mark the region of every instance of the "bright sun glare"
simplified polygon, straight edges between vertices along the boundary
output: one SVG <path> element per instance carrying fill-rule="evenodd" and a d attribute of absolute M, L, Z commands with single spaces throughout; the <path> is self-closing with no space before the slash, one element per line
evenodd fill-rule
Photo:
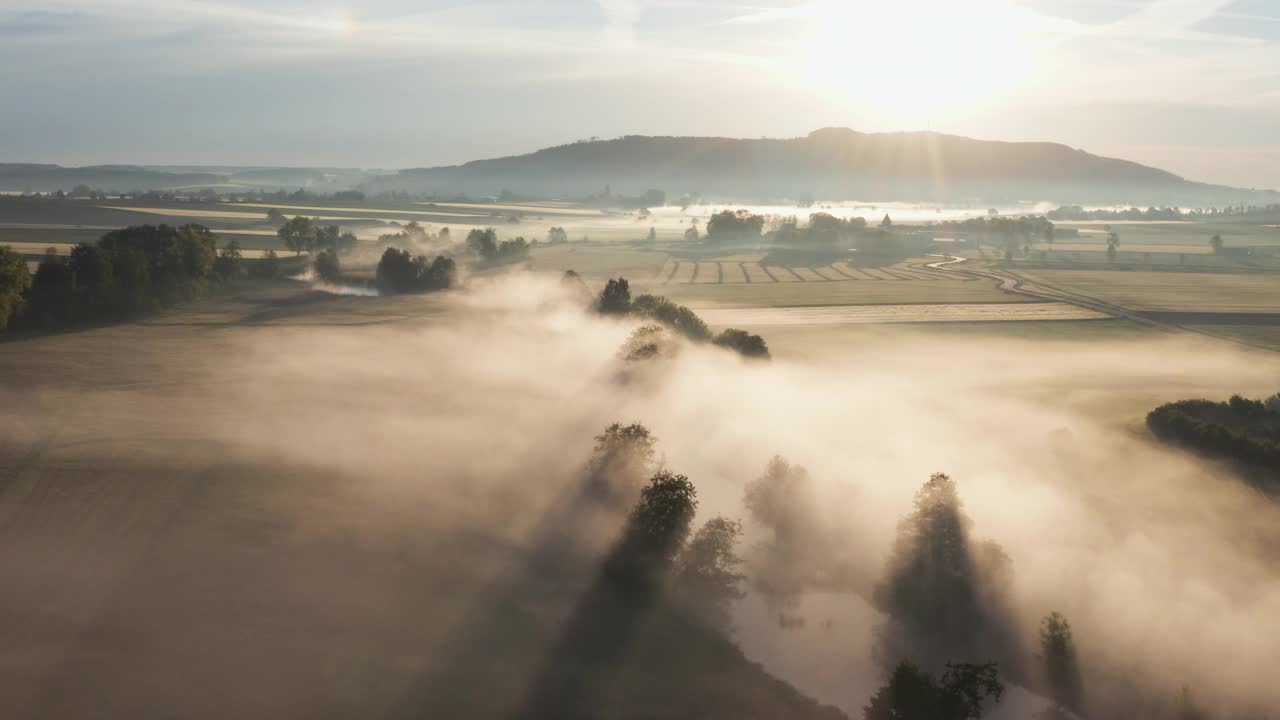
<path fill-rule="evenodd" d="M 801 39 L 800 72 L 826 90 L 880 104 L 884 113 L 904 121 L 920 120 L 933 111 L 952 111 L 955 104 L 987 101 L 1026 82 L 1033 74 L 1038 58 L 1036 16 L 1010 3 L 997 0 L 962 2 L 954 0 L 823 0 L 808 6 L 809 28 Z"/>

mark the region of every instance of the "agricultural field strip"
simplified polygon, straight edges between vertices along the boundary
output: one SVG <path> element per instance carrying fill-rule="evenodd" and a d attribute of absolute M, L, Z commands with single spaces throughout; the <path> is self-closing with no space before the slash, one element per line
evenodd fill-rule
<path fill-rule="evenodd" d="M 853 305 L 761 308 L 703 308 L 698 313 L 709 325 L 745 327 L 788 325 L 871 324 L 941 322 L 1040 321 L 1100 319 L 1109 318 L 1106 314 L 1062 302 L 1038 303 L 972 303 L 883 305 Z"/>
<path fill-rule="evenodd" d="M 803 278 L 794 273 L 791 269 L 783 266 L 766 266 L 766 270 L 779 282 L 804 282 Z"/>
<path fill-rule="evenodd" d="M 19 253 L 28 256 L 43 255 L 52 246 L 62 255 L 68 254 L 73 244 L 69 243 L 57 243 L 53 242 L 47 243 L 19 242 L 10 243 L 0 242 L 0 245 L 7 246 Z M 263 257 L 267 251 L 262 249 L 245 249 L 241 248 L 242 257 L 254 259 Z"/>
<path fill-rule="evenodd" d="M 276 208 L 285 213 L 292 211 L 321 211 L 371 214 L 420 216 L 433 214 L 428 210 L 399 210 L 368 207 L 301 206 L 289 205 L 279 205 L 263 203 L 222 203 L 229 207 L 251 207 L 267 209 Z M 491 217 L 493 213 L 469 213 L 463 212 L 457 214 L 474 216 L 478 219 Z M 263 217 L 264 213 L 256 213 L 251 216 L 259 218 Z"/>
<path fill-rule="evenodd" d="M 692 261 L 667 258 L 655 279 L 658 284 L 709 284 L 795 282 L 883 281 L 890 280 L 926 281 L 953 280 L 971 281 L 975 278 L 932 269 L 922 264 L 876 268 L 857 268 L 835 264 L 817 267 L 771 265 L 767 267 L 751 261 Z"/>
<path fill-rule="evenodd" d="M 534 214 L 577 216 L 606 216 L 605 211 L 594 209 L 533 205 L 461 203 L 445 202 L 418 202 L 417 204 L 427 207 L 455 208 L 485 210 L 513 211 Z"/>

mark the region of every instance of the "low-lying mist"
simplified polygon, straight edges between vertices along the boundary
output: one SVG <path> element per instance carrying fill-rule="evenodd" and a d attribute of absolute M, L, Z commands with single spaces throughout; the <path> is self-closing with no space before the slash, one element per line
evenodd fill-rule
<path fill-rule="evenodd" d="M 1185 339 L 1084 343 L 890 336 L 837 357 L 748 362 L 725 350 L 691 346 L 640 371 L 623 372 L 616 351 L 637 324 L 590 315 L 555 281 L 517 273 L 447 295 L 448 312 L 424 321 L 355 328 L 285 326 L 229 330 L 190 339 L 215 354 L 195 382 L 165 382 L 166 375 L 68 394 L 47 383 L 28 389 L 9 386 L 0 424 L 13 437 L 39 442 L 40 417 L 56 417 L 59 437 L 93 434 L 100 444 L 76 451 L 84 464 L 120 459 L 103 438 L 141 443 L 147 462 L 185 467 L 202 461 L 291 468 L 290 477 L 335 477 L 350 505 L 275 492 L 272 507 L 291 518 L 289 548 L 320 536 L 393 552 L 428 587 L 437 563 L 466 561 L 475 546 L 525 547 L 558 514 L 601 429 L 613 422 L 642 423 L 654 433 L 663 463 L 697 485 L 700 523 L 716 514 L 744 520 L 747 558 L 770 538 L 744 507 L 744 490 L 778 456 L 807 470 L 813 489 L 812 526 L 820 529 L 819 559 L 852 573 L 841 587 L 810 587 L 781 603 L 753 586 L 734 611 L 735 637 L 749 657 L 808 693 L 857 715 L 884 676 L 871 651 L 881 618 L 869 599 L 914 494 L 935 471 L 954 477 L 975 537 L 998 542 L 1011 561 L 1011 610 L 1028 653 L 1035 651 L 1039 618 L 1058 610 L 1072 621 L 1086 683 L 1097 703 L 1135 687 L 1170 695 L 1185 682 L 1208 708 L 1280 707 L 1274 672 L 1280 661 L 1280 507 L 1233 479 L 1226 470 L 1152 443 L 1141 422 L 1146 411 L 1163 401 L 1193 396 L 1266 395 L 1275 392 L 1280 363 L 1268 355 Z M 297 601 L 303 609 L 341 599 L 347 623 L 392 611 L 424 628 L 426 663 L 447 663 L 448 636 L 510 566 L 477 566 L 474 583 L 442 585 L 415 594 L 416 615 L 401 587 L 354 571 L 349 585 L 336 570 L 312 573 Z M 217 575 L 224 547 L 191 538 L 187 561 Z M 442 530 L 431 544 L 402 541 L 418 525 Z M 290 567 L 284 554 L 278 576 L 257 582 L 291 582 L 307 571 Z M 599 549 L 613 541 L 609 524 L 595 524 Z M 70 574 L 77 557 L 59 556 Z"/>

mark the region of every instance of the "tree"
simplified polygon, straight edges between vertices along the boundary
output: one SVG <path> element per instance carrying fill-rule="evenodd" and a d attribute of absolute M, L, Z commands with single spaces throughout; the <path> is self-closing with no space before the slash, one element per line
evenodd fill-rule
<path fill-rule="evenodd" d="M 713 627 L 726 632 L 730 626 L 730 609 L 733 602 L 745 596 L 741 586 L 745 576 L 738 571 L 742 563 L 735 546 L 742 534 L 742 524 L 717 515 L 703 525 L 686 546 L 681 556 L 676 576 L 677 587 L 692 610 Z"/>
<path fill-rule="evenodd" d="M 603 314 L 626 314 L 631 308 L 631 301 L 628 281 L 624 278 L 609 279 L 607 284 L 601 292 L 597 302 L 597 310 Z"/>
<path fill-rule="evenodd" d="M 646 294 L 638 297 L 630 305 L 631 312 L 639 317 L 651 318 L 675 330 L 688 339 L 698 342 L 708 341 L 711 337 L 710 329 L 694 312 L 685 306 L 676 304 L 664 297 Z"/>
<path fill-rule="evenodd" d="M 1080 674 L 1072 632 L 1067 619 L 1057 612 L 1052 612 L 1042 620 L 1040 631 L 1041 654 L 1051 698 L 1060 706 L 1083 715 L 1084 697 L 1083 683 Z"/>
<path fill-rule="evenodd" d="M 1215 234 L 1210 239 L 1209 243 L 1215 254 L 1221 254 L 1224 246 L 1224 242 L 1221 236 Z"/>
<path fill-rule="evenodd" d="M 864 709 L 864 720 L 977 720 L 982 717 L 984 703 L 989 698 L 998 703 L 1005 691 L 994 663 L 980 664 L 948 663 L 940 682 L 935 681 L 929 673 L 905 659 L 895 667 L 887 684 L 878 690 Z"/>
<path fill-rule="evenodd" d="M 638 423 L 626 425 L 612 423 L 599 435 L 594 438 L 596 442 L 587 469 L 589 481 L 601 495 L 607 497 L 632 496 L 644 478 L 654 472 L 656 439 L 646 427 Z"/>
<path fill-rule="evenodd" d="M 768 359 L 770 355 L 767 345 L 763 338 L 758 335 L 751 334 L 744 330 L 734 328 L 730 328 L 723 331 L 712 340 L 713 344 L 737 351 L 742 357 L 758 359 Z"/>
<path fill-rule="evenodd" d="M 73 277 L 66 258 L 60 256 L 51 248 L 39 264 L 33 277 L 27 299 L 28 305 L 23 315 L 32 318 L 36 325 L 50 327 L 65 324 L 74 320 L 72 309 L 72 292 L 74 285 Z"/>
<path fill-rule="evenodd" d="M 7 244 L 0 247 L 0 330 L 4 330 L 22 307 L 24 296 L 32 285 L 32 278 L 24 256 L 14 251 Z"/>
<path fill-rule="evenodd" d="M 260 277 L 271 279 L 276 279 L 283 276 L 283 269 L 279 258 L 275 251 L 269 249 L 264 253 L 263 257 L 250 267 L 251 274 Z"/>
<path fill-rule="evenodd" d="M 1118 234 L 1115 232 L 1108 232 L 1106 255 L 1109 262 L 1114 262 L 1117 255 L 1118 247 L 1120 243 Z"/>
<path fill-rule="evenodd" d="M 743 209 L 736 211 L 725 210 L 714 214 L 708 219 L 706 229 L 707 240 L 717 242 L 741 242 L 758 239 L 763 229 L 765 219 L 762 215 L 754 214 L 747 210 Z"/>
<path fill-rule="evenodd" d="M 388 247 L 384 252 L 376 268 L 376 282 L 381 291 L 393 293 L 423 292 L 446 289 L 453 286 L 456 281 L 456 264 L 452 258 L 441 256 L 429 261 L 425 256 L 412 257 L 408 251 Z"/>
<path fill-rule="evenodd" d="M 876 587 L 873 598 L 878 608 L 891 618 L 880 634 L 875 654 L 890 668 L 904 658 L 911 658 L 934 671 L 953 658 L 993 657 L 1016 669 L 1020 660 L 1012 622 L 1003 603 L 1008 567 L 1007 558 L 994 542 L 975 546 L 969 535 L 971 521 L 964 511 L 953 479 L 938 472 L 915 494 L 913 511 L 900 522 L 897 537 L 891 551 L 884 580 Z"/>
<path fill-rule="evenodd" d="M 643 589 L 651 588 L 659 583 L 673 565 L 678 554 L 688 536 L 697 505 L 696 489 L 686 476 L 663 470 L 656 473 L 642 491 L 638 502 L 629 515 L 622 540 L 606 562 L 606 573 L 617 582 Z"/>
<path fill-rule="evenodd" d="M 547 237 L 548 244 L 555 244 L 568 242 L 568 235 L 563 227 L 553 226 L 548 230 Z"/>
<path fill-rule="evenodd" d="M 345 232 L 339 235 L 336 246 L 337 251 L 341 254 L 345 255 L 355 250 L 359 243 L 357 236 L 350 232 Z"/>
<path fill-rule="evenodd" d="M 480 229 L 475 227 L 468 234 L 465 241 L 466 246 L 469 251 L 486 259 L 494 258 L 498 252 L 498 246 L 496 232 L 493 228 Z"/>
<path fill-rule="evenodd" d="M 333 282 L 339 280 L 341 276 L 340 265 L 336 249 L 329 247 L 317 254 L 314 259 L 314 268 L 316 276 L 321 280 L 327 282 Z"/>
<path fill-rule="evenodd" d="M 657 240 L 656 228 L 651 226 L 646 237 L 646 242 L 651 243 L 655 243 Z"/>
<path fill-rule="evenodd" d="M 268 209 L 266 214 L 267 220 L 274 224 L 275 223 L 281 223 L 285 222 L 285 215 L 279 208 L 273 207 Z"/>
<path fill-rule="evenodd" d="M 101 316 L 109 313 L 113 302 L 114 282 L 114 269 L 109 255 L 97 245 L 81 243 L 73 247 L 69 255 L 68 266 L 72 276 L 74 291 L 77 297 L 78 311 L 83 316 Z"/>
<path fill-rule="evenodd" d="M 893 223 L 889 215 L 887 213 L 883 218 L 880 224 L 880 228 L 884 230 L 891 230 L 893 227 Z"/>
<path fill-rule="evenodd" d="M 287 249 L 294 251 L 297 256 L 304 252 L 311 252 L 317 244 L 319 233 L 314 222 L 311 218 L 296 216 L 280 227 L 277 234 Z"/>
<path fill-rule="evenodd" d="M 338 245 L 340 234 L 339 226 L 333 225 L 328 226 L 317 226 L 317 234 L 315 246 L 318 250 L 336 249 Z"/>
<path fill-rule="evenodd" d="M 226 281 L 238 276 L 241 272 L 242 251 L 238 241 L 232 240 L 219 250 L 214 263 L 214 272 L 221 280 Z"/>
<path fill-rule="evenodd" d="M 678 352 L 679 346 L 669 330 L 663 326 L 648 324 L 636 328 L 622 345 L 617 353 L 619 358 L 626 362 L 635 362 L 647 360 L 657 357 L 672 357 Z"/>

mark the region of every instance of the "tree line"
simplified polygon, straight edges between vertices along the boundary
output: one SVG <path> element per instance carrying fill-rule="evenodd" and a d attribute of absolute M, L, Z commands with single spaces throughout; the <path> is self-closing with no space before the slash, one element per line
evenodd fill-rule
<path fill-rule="evenodd" d="M 217 236 L 201 225 L 189 224 L 177 227 L 162 224 L 134 226 L 105 233 L 96 243 L 75 245 L 67 257 L 48 252 L 32 275 L 23 256 L 6 246 L 0 247 L 0 328 L 14 326 L 32 329 L 49 329 L 135 317 L 180 302 L 203 297 L 212 286 L 230 281 L 244 273 L 239 243 L 233 240 L 219 248 Z M 281 263 L 272 251 L 260 262 L 253 265 L 255 273 L 271 276 L 282 274 Z"/>
<path fill-rule="evenodd" d="M 1086 716 L 1087 704 L 1075 642 L 1069 622 L 1059 613 L 1049 613 L 1041 623 L 1036 667 L 1020 652 L 992 565 L 994 551 L 968 534 L 971 522 L 963 510 L 953 479 L 937 473 L 915 495 L 913 511 L 903 518 L 887 566 L 873 597 L 886 620 L 873 654 L 883 662 L 886 680 L 864 709 L 865 720 L 975 720 L 1004 694 L 1003 674 L 1046 695 L 1059 717 Z M 753 569 L 737 551 L 743 532 L 742 521 L 716 515 L 692 532 L 698 504 L 696 484 L 656 462 L 656 439 L 644 425 L 614 423 L 599 436 L 582 478 L 587 502 L 606 509 L 631 506 L 620 535 L 602 562 L 598 585 L 587 593 L 589 610 L 570 623 L 569 633 L 575 655 L 606 652 L 635 614 L 646 617 L 665 602 L 725 639 L 732 635 L 732 605 L 742 598 Z M 743 502 L 755 520 L 776 533 L 775 539 L 804 539 L 803 525 L 813 520 L 805 489 L 808 474 L 776 457 L 760 478 L 747 484 Z M 561 677 L 534 692 L 537 708 L 563 710 L 573 692 L 566 684 L 590 682 Z M 692 634 L 685 635 L 675 653 L 691 652 Z M 993 562 L 1007 566 L 1007 558 Z"/>
<path fill-rule="evenodd" d="M 1161 405 L 1147 415 L 1146 422 L 1149 429 L 1160 440 L 1181 446 L 1206 456 L 1231 461 L 1243 469 L 1245 478 L 1261 490 L 1274 494 L 1280 492 L 1280 393 L 1265 400 L 1251 400 L 1235 394 L 1226 402 L 1216 402 L 1204 399 L 1184 400 Z"/>
<path fill-rule="evenodd" d="M 730 328 L 714 335 L 704 321 L 689 308 L 675 303 L 664 297 L 644 294 L 632 300 L 628 281 L 622 277 L 608 280 L 594 302 L 593 308 L 602 315 L 627 316 L 654 321 L 695 343 L 708 343 L 738 352 L 743 357 L 757 359 L 768 359 L 770 355 L 767 344 L 763 338 L 740 329 Z M 656 352 L 657 346 L 645 347 Z M 642 355 L 647 357 L 653 353 L 647 352 Z"/>

